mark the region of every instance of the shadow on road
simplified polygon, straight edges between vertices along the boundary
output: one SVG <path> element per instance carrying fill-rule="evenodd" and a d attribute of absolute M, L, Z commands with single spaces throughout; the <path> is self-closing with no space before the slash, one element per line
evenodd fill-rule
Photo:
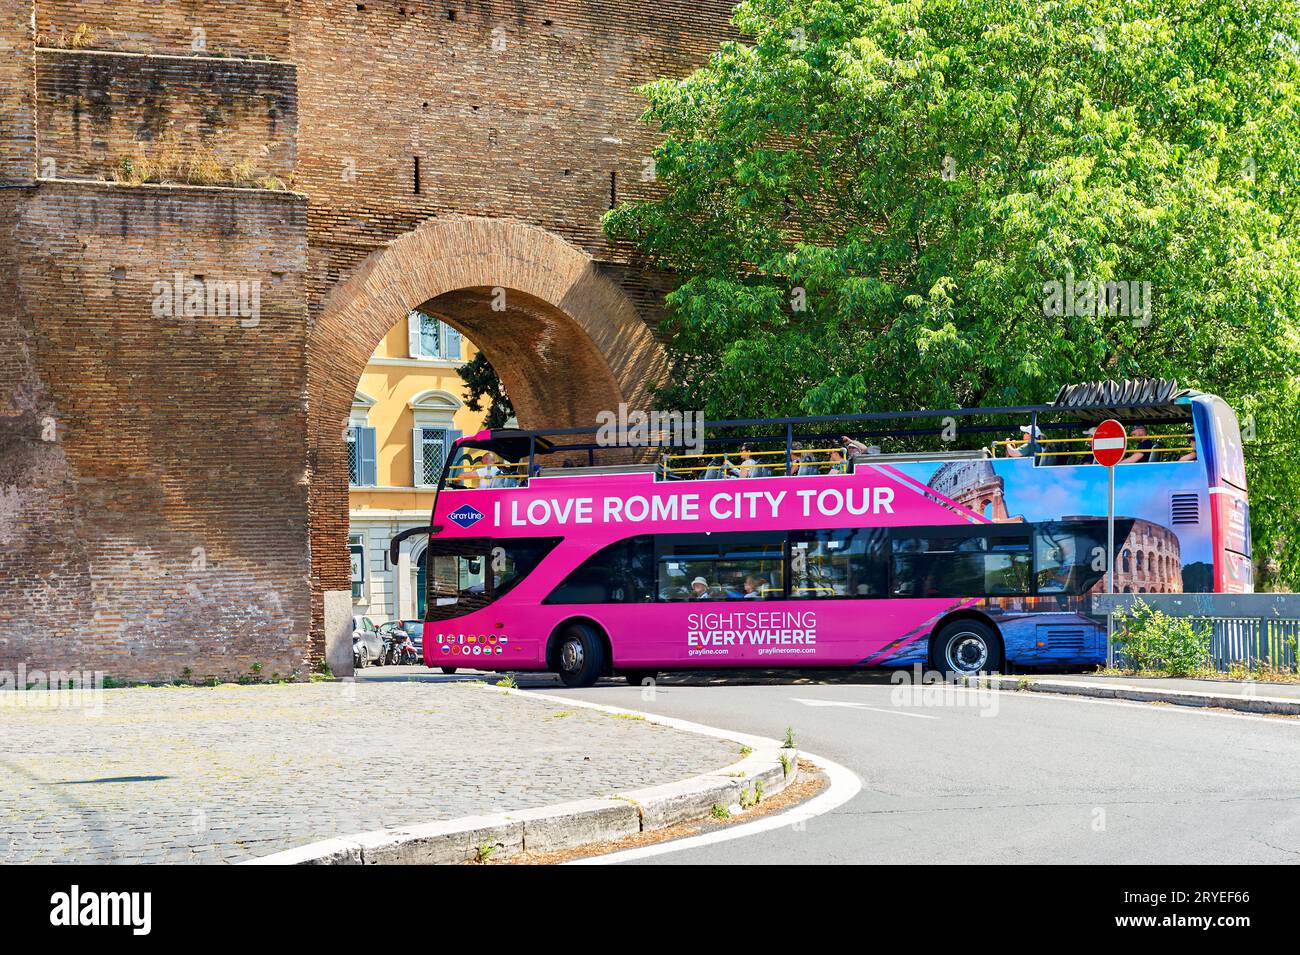
<path fill-rule="evenodd" d="M 875 669 L 802 669 L 797 670 L 745 668 L 671 671 L 662 673 L 656 683 L 662 687 L 682 686 L 745 686 L 890 685 L 897 675 L 911 677 L 913 670 Z M 507 674 L 501 672 L 465 670 L 449 675 L 420 666 L 368 667 L 356 675 L 358 682 L 422 682 L 437 683 L 480 682 L 495 683 Z M 513 671 L 509 673 L 520 689 L 565 689 L 558 677 L 551 673 L 528 671 Z M 622 677 L 608 677 L 597 682 L 598 687 L 628 686 Z"/>

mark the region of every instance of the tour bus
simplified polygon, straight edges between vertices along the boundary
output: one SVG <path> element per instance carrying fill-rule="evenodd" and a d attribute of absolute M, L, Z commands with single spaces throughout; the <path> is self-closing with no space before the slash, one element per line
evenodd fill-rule
<path fill-rule="evenodd" d="M 430 525 L 398 536 L 428 535 L 423 655 L 429 667 L 555 671 L 567 686 L 585 686 L 610 673 L 635 682 L 671 669 L 927 666 L 947 674 L 968 674 L 1013 666 L 1077 666 L 1101 663 L 1107 654 L 1103 618 L 1090 613 L 1090 595 L 1107 590 L 1107 469 L 1092 461 L 1089 429 L 1109 417 L 1128 426 L 1128 454 L 1115 470 L 1114 590 L 1122 593 L 1249 592 L 1252 588 L 1251 547 L 1241 439 L 1236 415 L 1221 399 L 1159 379 L 1064 386 L 1050 405 L 711 422 L 694 446 L 616 447 L 577 431 L 490 430 L 458 439 L 442 469 Z"/>

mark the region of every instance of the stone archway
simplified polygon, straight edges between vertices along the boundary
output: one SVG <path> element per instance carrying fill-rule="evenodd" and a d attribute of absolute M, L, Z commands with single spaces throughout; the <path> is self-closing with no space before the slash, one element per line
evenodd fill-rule
<path fill-rule="evenodd" d="M 508 219 L 451 217 L 430 220 L 375 252 L 327 295 L 308 338 L 308 362 L 312 608 L 312 659 L 327 655 L 336 673 L 350 671 L 350 595 L 346 542 L 348 510 L 346 447 L 342 437 L 356 385 L 373 350 L 392 325 L 415 307 L 427 307 L 474 340 L 497 370 L 525 427 L 594 427 L 596 413 L 624 402 L 637 409 L 649 406 L 649 387 L 666 377 L 667 358 L 634 304 L 617 284 L 599 271 L 591 256 L 545 229 Z"/>

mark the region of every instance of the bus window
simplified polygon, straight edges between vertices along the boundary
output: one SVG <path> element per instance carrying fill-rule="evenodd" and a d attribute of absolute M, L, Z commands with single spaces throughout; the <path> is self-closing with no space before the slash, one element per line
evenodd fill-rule
<path fill-rule="evenodd" d="M 704 600 L 777 599 L 784 595 L 784 532 L 766 533 L 730 533 L 667 535 L 657 538 L 658 599 L 668 601 Z"/>
<path fill-rule="evenodd" d="M 1041 595 L 1076 595 L 1086 593 L 1106 576 L 1107 525 L 1104 520 L 1090 521 L 1050 522 L 1037 525 L 1034 530 L 1035 572 L 1037 593 Z M 1132 519 L 1116 518 L 1116 546 L 1119 553 L 1132 525 Z"/>
<path fill-rule="evenodd" d="M 459 446 L 454 448 L 451 458 L 444 468 L 441 478 L 441 487 L 456 490 L 475 486 L 474 464 L 471 449 L 464 446 Z"/>
<path fill-rule="evenodd" d="M 494 583 L 494 598 L 502 596 L 528 575 L 559 542 L 559 538 L 524 538 L 520 539 L 501 539 L 495 542 L 491 554 Z"/>
<path fill-rule="evenodd" d="M 549 604 L 617 603 L 651 601 L 655 597 L 655 586 L 652 537 L 642 535 L 611 544 L 591 556 L 571 572 L 543 602 Z"/>
<path fill-rule="evenodd" d="M 805 598 L 881 596 L 887 592 L 888 576 L 888 535 L 884 528 L 793 531 L 791 535 L 790 575 L 791 579 L 790 598 Z"/>
<path fill-rule="evenodd" d="M 558 543 L 559 537 L 498 539 L 487 554 L 434 555 L 431 570 L 426 572 L 426 605 L 432 614 L 431 619 L 439 619 L 433 607 L 445 607 L 440 616 L 449 616 L 457 605 L 481 606 L 504 595 L 528 575 Z M 487 586 L 489 569 L 492 577 L 492 587 L 489 595 Z"/>
<path fill-rule="evenodd" d="M 939 530 L 930 532 L 909 530 L 893 541 L 892 558 L 893 580 L 892 592 L 895 596 L 916 597 L 963 596 L 967 597 L 1027 595 L 1030 587 L 1032 556 L 1028 534 L 1021 536 L 998 536 L 951 535 Z"/>

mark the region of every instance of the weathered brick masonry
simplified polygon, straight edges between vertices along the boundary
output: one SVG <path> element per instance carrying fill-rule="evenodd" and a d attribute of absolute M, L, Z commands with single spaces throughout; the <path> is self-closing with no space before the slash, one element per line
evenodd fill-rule
<path fill-rule="evenodd" d="M 123 163 L 161 153 L 182 158 L 196 150 L 229 164 L 246 164 L 249 177 L 289 177 L 294 172 L 297 86 L 294 67 L 290 64 L 201 57 L 148 56 L 61 50 L 38 52 L 36 60 L 38 134 L 43 178 L 106 178 L 120 170 Z"/>
<path fill-rule="evenodd" d="M 16 222 L 19 300 L 17 329 L 8 322 L 0 348 L 30 365 L 14 369 L 4 440 L 4 520 L 0 525 L 0 659 L 6 665 L 73 666 L 131 675 L 246 673 L 259 662 L 267 673 L 307 669 L 301 621 L 308 612 L 304 386 L 305 328 L 305 199 L 282 193 L 42 183 L 23 203 Z M 173 283 L 176 275 L 262 279 L 257 318 L 156 316 L 154 282 Z"/>
<path fill-rule="evenodd" d="M 0 69 L 0 454 L 0 667 L 62 665 L 105 669 L 117 677 L 163 677 L 303 670 L 326 652 L 326 594 L 347 590 L 345 417 L 359 373 L 384 330 L 426 301 L 483 346 L 515 396 L 525 424 L 583 424 L 621 399 L 644 403 L 647 385 L 666 372 L 653 336 L 666 279 L 632 264 L 600 234 L 600 216 L 617 200 L 649 194 L 654 132 L 640 124 L 639 82 L 689 72 L 729 33 L 727 2 L 271 2 L 1 2 Z M 295 192 L 77 182 L 106 175 L 124 153 L 201 145 L 234 161 L 256 157 L 258 173 L 291 177 Z M 154 284 L 181 277 L 257 281 L 261 290 L 260 319 L 157 317 Z M 506 311 L 488 308 L 495 287 L 506 289 Z"/>

